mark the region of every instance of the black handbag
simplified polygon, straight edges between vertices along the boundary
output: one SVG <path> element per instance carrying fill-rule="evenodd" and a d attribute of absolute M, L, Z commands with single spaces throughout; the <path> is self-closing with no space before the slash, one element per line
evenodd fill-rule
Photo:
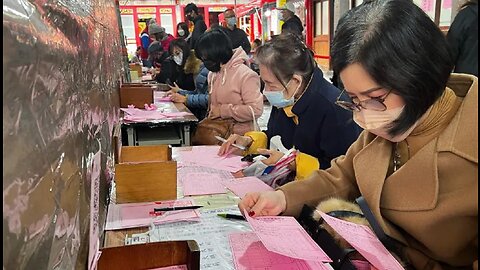
<path fill-rule="evenodd" d="M 353 252 L 357 252 L 353 249 L 344 249 L 338 246 L 333 237 L 324 229 L 320 226 L 321 222 L 320 223 L 312 218 L 314 209 L 307 205 L 304 205 L 302 209 L 301 213 L 297 220 L 300 224 L 312 238 L 325 252 L 332 260 L 330 264 L 334 269 L 339 270 L 356 270 L 355 266 L 352 263 L 349 258 L 349 255 Z"/>

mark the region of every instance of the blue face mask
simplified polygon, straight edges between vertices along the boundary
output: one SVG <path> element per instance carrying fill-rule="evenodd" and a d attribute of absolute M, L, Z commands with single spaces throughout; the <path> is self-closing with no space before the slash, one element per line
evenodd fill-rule
<path fill-rule="evenodd" d="M 263 93 L 271 105 L 277 107 L 277 108 L 281 108 L 293 105 L 294 104 L 294 100 L 293 96 L 289 99 L 285 99 L 283 92 L 284 91 L 264 91 Z"/>
<path fill-rule="evenodd" d="M 278 108 L 282 108 L 293 105 L 295 101 L 294 97 L 300 86 L 300 84 L 295 91 L 291 98 L 287 99 L 283 96 L 285 91 L 270 91 L 264 90 L 264 92 L 263 93 L 272 106 L 274 106 Z M 289 82 L 286 86 L 288 87 Z"/>
<path fill-rule="evenodd" d="M 227 25 L 230 27 L 232 27 L 236 25 L 237 21 L 235 17 L 229 17 L 231 18 L 227 18 L 226 21 Z"/>

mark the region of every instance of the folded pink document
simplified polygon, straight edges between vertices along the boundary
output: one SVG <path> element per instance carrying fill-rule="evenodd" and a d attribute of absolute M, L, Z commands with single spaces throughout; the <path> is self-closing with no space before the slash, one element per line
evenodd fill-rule
<path fill-rule="evenodd" d="M 254 232 L 243 232 L 239 233 L 234 233 L 229 235 L 229 240 L 232 251 L 233 259 L 236 270 L 249 270 L 253 269 L 272 270 L 315 270 L 330 269 L 324 263 L 316 261 L 307 261 L 293 258 L 278 254 L 267 250 L 258 237 Z"/>
<path fill-rule="evenodd" d="M 235 172 L 241 170 L 249 164 L 241 161 L 242 156 L 232 155 L 218 156 L 218 151 L 221 146 L 194 146 L 191 151 L 181 151 L 180 154 L 181 162 L 186 163 L 193 163 L 198 165 L 231 172 Z"/>
<path fill-rule="evenodd" d="M 366 259 L 377 269 L 400 270 L 404 269 L 400 264 L 384 246 L 368 226 L 356 224 L 332 217 L 322 212 L 318 211 L 324 220 L 326 222 L 341 236 L 351 245 Z"/>
<path fill-rule="evenodd" d="M 150 120 L 157 120 L 175 118 L 179 118 L 187 116 L 193 114 L 186 112 L 164 112 L 157 110 L 147 110 L 135 108 L 121 108 L 121 110 L 125 113 L 124 115 L 124 119 L 128 121 L 136 122 L 140 122 Z"/>
<path fill-rule="evenodd" d="M 163 96 L 165 97 L 156 98 L 155 101 L 164 102 L 172 102 L 172 101 L 170 97 L 171 96 Z"/>
<path fill-rule="evenodd" d="M 328 256 L 308 234 L 295 219 L 295 218 L 287 216 L 269 216 L 253 218 L 249 217 L 247 212 L 245 213 L 246 219 L 249 223 L 251 227 L 263 244 L 267 250 L 289 257 L 308 261 L 327 262 L 331 262 L 331 260 Z"/>
<path fill-rule="evenodd" d="M 246 193 L 253 192 L 271 191 L 273 188 L 265 183 L 261 180 L 256 177 L 246 177 L 242 178 L 239 178 L 228 181 L 228 182 L 224 181 L 224 185 L 230 190 L 234 193 L 241 198 L 243 198 L 244 197 Z"/>

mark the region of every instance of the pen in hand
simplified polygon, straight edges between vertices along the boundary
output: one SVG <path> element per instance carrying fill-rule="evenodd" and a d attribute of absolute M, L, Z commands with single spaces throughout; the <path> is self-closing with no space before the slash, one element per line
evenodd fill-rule
<path fill-rule="evenodd" d="M 234 143 L 232 144 L 231 145 L 241 150 L 245 150 L 247 148 L 245 147 Z M 227 140 L 221 137 L 217 136 L 215 136 L 216 139 L 224 143 L 228 141 Z"/>

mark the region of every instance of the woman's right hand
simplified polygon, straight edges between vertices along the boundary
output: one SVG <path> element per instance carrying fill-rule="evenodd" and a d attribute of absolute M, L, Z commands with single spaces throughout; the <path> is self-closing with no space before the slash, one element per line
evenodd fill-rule
<path fill-rule="evenodd" d="M 243 146 L 247 148 L 252 142 L 253 141 L 251 137 L 247 136 L 243 136 L 236 134 L 232 134 L 227 140 L 226 142 L 222 143 L 218 153 L 219 156 L 222 156 L 228 153 L 229 153 L 233 143 Z"/>
<path fill-rule="evenodd" d="M 169 85 L 170 89 L 168 92 L 169 93 L 176 93 L 180 91 L 181 89 L 177 84 L 175 81 L 173 86 L 171 85 Z"/>
<path fill-rule="evenodd" d="M 280 189 L 275 191 L 257 192 L 247 193 L 238 205 L 241 213 L 247 212 L 251 217 L 262 216 L 274 216 L 278 215 L 286 210 L 286 201 L 285 194 Z"/>

